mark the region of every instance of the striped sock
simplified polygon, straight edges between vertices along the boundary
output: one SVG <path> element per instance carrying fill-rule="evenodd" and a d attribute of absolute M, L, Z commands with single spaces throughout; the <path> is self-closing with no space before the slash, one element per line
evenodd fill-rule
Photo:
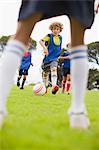
<path fill-rule="evenodd" d="M 69 113 L 73 112 L 77 113 L 86 111 L 85 110 L 85 107 L 84 102 L 85 94 L 87 85 L 88 71 L 88 63 L 87 50 L 87 46 L 81 45 L 82 46 L 74 47 L 71 51 L 71 77 L 72 93 L 72 101 L 71 106 L 69 110 Z"/>

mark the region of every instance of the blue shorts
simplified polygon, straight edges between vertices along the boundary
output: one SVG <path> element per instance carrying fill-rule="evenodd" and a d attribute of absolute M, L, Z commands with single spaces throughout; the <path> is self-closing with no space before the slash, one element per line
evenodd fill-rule
<path fill-rule="evenodd" d="M 35 12 L 42 12 L 44 14 L 44 18 L 42 19 L 46 19 L 48 18 L 57 16 L 62 15 L 66 15 L 71 16 L 77 19 L 81 24 L 87 28 L 90 28 L 93 22 L 94 18 L 94 2 L 95 0 L 64 0 L 22 0 L 22 3 L 19 14 L 18 21 L 21 20 L 27 19 L 29 17 Z"/>

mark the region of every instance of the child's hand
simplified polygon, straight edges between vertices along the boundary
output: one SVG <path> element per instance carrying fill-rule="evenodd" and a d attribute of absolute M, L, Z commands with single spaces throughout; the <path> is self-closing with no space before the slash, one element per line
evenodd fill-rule
<path fill-rule="evenodd" d="M 58 60 L 61 60 L 62 58 L 62 56 L 60 56 L 59 55 Z"/>
<path fill-rule="evenodd" d="M 59 55 L 58 60 L 60 60 L 61 59 Z"/>
<path fill-rule="evenodd" d="M 48 50 L 46 49 L 45 48 L 44 53 L 47 57 L 48 55 Z"/>

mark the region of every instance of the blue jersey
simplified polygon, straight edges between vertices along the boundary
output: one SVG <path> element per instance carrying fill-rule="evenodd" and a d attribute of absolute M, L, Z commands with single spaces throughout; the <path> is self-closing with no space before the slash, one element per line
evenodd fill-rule
<path fill-rule="evenodd" d="M 60 40 L 60 44 L 58 45 L 55 44 L 53 39 L 53 35 L 51 34 L 49 34 L 50 37 L 50 41 L 48 47 L 48 56 L 45 56 L 45 57 L 43 61 L 45 63 L 49 63 L 49 62 L 57 60 L 58 56 L 59 57 L 61 51 L 62 39 L 62 38 L 59 34 Z"/>
<path fill-rule="evenodd" d="M 70 59 L 64 59 L 63 62 L 63 68 L 70 68 Z M 71 54 L 69 52 L 65 52 L 60 56 L 69 56 Z"/>
<path fill-rule="evenodd" d="M 24 52 L 24 56 L 22 57 L 21 66 L 20 64 L 20 69 L 28 70 L 30 68 L 31 62 L 31 53 L 29 52 Z"/>

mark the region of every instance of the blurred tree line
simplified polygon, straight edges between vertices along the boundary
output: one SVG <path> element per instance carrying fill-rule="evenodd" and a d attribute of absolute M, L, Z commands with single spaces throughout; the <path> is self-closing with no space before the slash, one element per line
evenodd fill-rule
<path fill-rule="evenodd" d="M 99 42 L 93 42 L 89 44 L 88 45 L 88 54 L 89 62 L 94 62 L 99 65 Z"/>
<path fill-rule="evenodd" d="M 99 67 L 99 42 L 97 41 L 98 42 L 93 42 L 87 45 L 88 47 L 88 58 L 89 62 L 93 64 L 93 66 L 98 66 L 98 69 Z M 99 90 L 99 69 L 98 70 L 97 67 L 91 67 L 89 70 L 88 84 L 88 88 L 89 90 L 94 88 L 98 88 Z M 5 46 L 7 42 L 10 37 L 11 36 L 2 36 L 0 39 L 0 51 L 3 52 L 4 46 Z M 59 86 L 61 86 L 62 74 L 62 62 L 59 62 L 58 69 L 58 82 Z M 37 43 L 34 39 L 31 38 L 29 42 L 30 48 L 35 49 L 36 49 Z M 61 52 L 62 53 L 67 50 L 64 48 L 63 48 Z"/>
<path fill-rule="evenodd" d="M 0 39 L 0 51 L 3 52 L 4 48 L 4 47 L 6 44 L 8 40 L 11 36 L 10 35 L 8 36 L 2 36 Z M 29 43 L 30 48 L 32 49 L 36 49 L 37 43 L 34 39 L 30 38 Z"/>
<path fill-rule="evenodd" d="M 93 42 L 89 44 L 88 45 L 88 56 L 89 62 L 94 64 L 94 67 L 96 65 L 97 66 L 98 66 L 98 68 L 97 70 L 97 67 L 95 67 L 91 68 L 89 71 L 88 84 L 88 89 L 90 90 L 94 88 L 95 88 L 99 89 L 99 46 L 99 42 Z"/>

